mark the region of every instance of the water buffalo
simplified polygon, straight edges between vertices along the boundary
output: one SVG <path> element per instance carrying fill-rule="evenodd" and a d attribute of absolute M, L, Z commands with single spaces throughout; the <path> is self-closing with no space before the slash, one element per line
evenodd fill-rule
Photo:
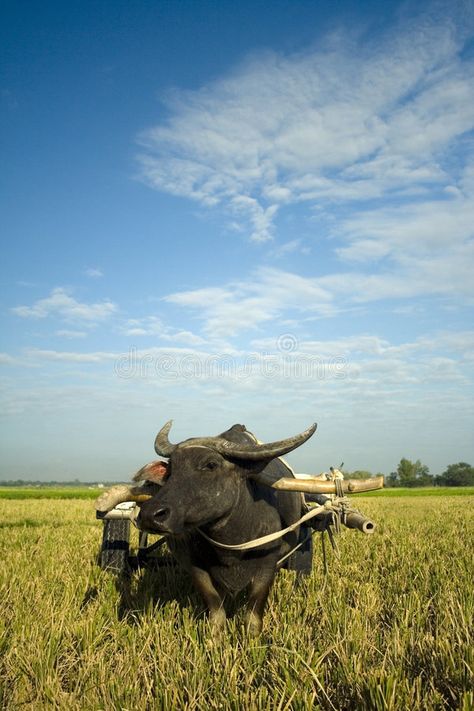
<path fill-rule="evenodd" d="M 171 444 L 168 437 L 171 426 L 170 421 L 159 432 L 154 443 L 158 455 L 168 459 L 167 464 L 161 461 L 161 468 L 153 463 L 155 481 L 161 477 L 163 484 L 151 498 L 142 503 L 137 520 L 138 528 L 153 533 L 167 534 L 169 546 L 177 561 L 189 571 L 194 585 L 207 606 L 212 627 L 217 633 L 225 624 L 224 598 L 246 588 L 248 592 L 246 623 L 250 634 L 257 635 L 261 632 L 264 608 L 277 568 L 277 561 L 289 551 L 298 539 L 298 530 L 292 531 L 283 537 L 252 550 L 240 551 L 219 548 L 214 542 L 230 545 L 245 542 L 285 528 L 299 519 L 302 512 L 302 493 L 271 488 L 258 480 L 283 481 L 293 476 L 287 466 L 277 458 L 299 447 L 314 434 L 316 424 L 297 436 L 269 444 L 260 444 L 243 425 L 235 425 L 217 437 L 188 439 L 178 444 Z M 143 472 L 136 478 L 147 478 Z"/>

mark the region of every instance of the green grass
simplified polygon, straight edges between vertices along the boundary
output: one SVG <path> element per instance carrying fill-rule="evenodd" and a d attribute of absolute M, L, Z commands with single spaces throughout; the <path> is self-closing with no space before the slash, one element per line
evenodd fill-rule
<path fill-rule="evenodd" d="M 282 570 L 272 591 L 261 638 L 249 641 L 241 627 L 241 614 L 235 614 L 219 642 L 210 642 L 202 607 L 184 573 L 166 568 L 157 572 L 143 571 L 117 586 L 113 577 L 95 565 L 102 524 L 95 520 L 93 504 L 87 501 L 31 500 L 0 501 L 0 540 L 2 565 L 0 569 L 0 708 L 10 711 L 20 709 L 114 710 L 121 709 L 259 710 L 290 709 L 425 711 L 473 708 L 474 645 L 470 626 L 474 617 L 474 591 L 472 583 L 472 535 L 474 531 L 474 497 L 406 497 L 398 499 L 353 496 L 362 510 L 378 524 L 377 532 L 369 537 L 346 529 L 340 537 L 340 559 L 331 557 L 328 576 L 324 576 L 318 538 L 315 543 L 313 575 L 299 583 L 294 574 Z"/>
<path fill-rule="evenodd" d="M 98 488 L 79 487 L 51 487 L 0 487 L 0 499 L 15 500 L 38 499 L 83 499 L 92 500 L 97 498 L 103 490 Z"/>
<path fill-rule="evenodd" d="M 16 500 L 31 499 L 76 499 L 95 500 L 103 491 L 103 489 L 97 488 L 90 488 L 86 486 L 70 487 L 72 486 L 62 487 L 47 486 L 45 487 L 0 487 L 0 499 Z M 474 487 L 426 487 L 422 488 L 387 488 L 372 492 L 368 492 L 366 495 L 373 497 L 430 496 L 455 496 L 474 495 Z"/>

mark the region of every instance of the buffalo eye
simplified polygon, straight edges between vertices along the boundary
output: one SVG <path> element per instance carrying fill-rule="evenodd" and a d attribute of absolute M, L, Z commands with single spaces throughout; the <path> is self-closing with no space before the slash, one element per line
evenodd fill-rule
<path fill-rule="evenodd" d="M 206 463 L 204 467 L 207 471 L 212 471 L 216 469 L 218 465 L 219 464 L 215 461 L 211 460 Z"/>

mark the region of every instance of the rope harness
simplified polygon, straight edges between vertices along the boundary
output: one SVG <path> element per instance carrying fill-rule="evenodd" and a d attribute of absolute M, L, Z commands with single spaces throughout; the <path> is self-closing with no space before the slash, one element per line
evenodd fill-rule
<path fill-rule="evenodd" d="M 224 544 L 211 538 L 200 529 L 198 531 L 202 537 L 215 547 L 232 551 L 243 551 L 252 550 L 277 540 L 296 529 L 301 525 L 324 513 L 329 515 L 321 520 L 323 528 L 319 529 L 308 530 L 307 535 L 286 554 L 277 561 L 278 568 L 296 551 L 302 547 L 315 532 L 321 532 L 323 563 L 326 574 L 328 569 L 324 534 L 327 532 L 332 549 L 337 557 L 339 553 L 335 534 L 339 534 L 341 530 L 341 524 L 345 524 L 348 512 L 359 513 L 356 509 L 351 508 L 348 499 L 344 494 L 342 480 L 336 479 L 336 495 L 321 505 L 311 507 L 305 503 L 306 511 L 300 519 L 286 528 L 240 544 Z"/>
<path fill-rule="evenodd" d="M 200 529 L 198 529 L 199 533 L 210 543 L 218 548 L 235 551 L 241 551 L 250 550 L 274 541 L 293 531 L 302 524 L 325 510 L 325 506 L 323 505 L 312 508 L 308 511 L 296 522 L 285 528 L 275 532 L 241 544 L 224 544 L 214 540 L 208 536 Z"/>

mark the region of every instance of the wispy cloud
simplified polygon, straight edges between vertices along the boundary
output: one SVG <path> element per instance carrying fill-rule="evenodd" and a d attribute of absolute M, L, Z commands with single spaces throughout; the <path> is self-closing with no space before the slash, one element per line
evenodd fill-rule
<path fill-rule="evenodd" d="M 122 325 L 120 330 L 123 335 L 135 337 L 146 336 L 161 336 L 166 330 L 166 326 L 160 318 L 152 316 L 150 317 L 129 319 Z"/>
<path fill-rule="evenodd" d="M 16 365 L 17 363 L 17 359 L 9 354 L 5 353 L 0 353 L 0 364 L 3 365 Z"/>
<path fill-rule="evenodd" d="M 69 339 L 81 339 L 87 337 L 87 332 L 83 331 L 68 329 L 61 329 L 55 332 L 57 336 Z"/>
<path fill-rule="evenodd" d="M 119 354 L 111 352 L 87 352 L 65 351 L 60 351 L 49 349 L 42 349 L 32 348 L 25 351 L 26 356 L 36 361 L 68 362 L 79 363 L 91 363 L 96 364 L 113 361 L 119 357 Z"/>
<path fill-rule="evenodd" d="M 474 298 L 474 282 L 472 278 L 472 265 L 474 261 L 474 243 L 468 242 L 446 253 L 439 251 L 421 260 L 415 259 L 409 249 L 397 269 L 383 269 L 376 273 L 359 270 L 340 272 L 317 277 L 302 276 L 285 270 L 265 267 L 257 269 L 246 278 L 217 287 L 178 292 L 168 295 L 164 300 L 190 310 L 202 324 L 203 332 L 210 338 L 232 338 L 242 333 L 249 333 L 270 323 L 274 332 L 285 330 L 285 323 L 295 320 L 301 324 L 307 319 L 334 317 L 367 304 L 388 299 L 406 300 L 424 296 L 465 297 Z"/>
<path fill-rule="evenodd" d="M 43 319 L 48 317 L 55 316 L 67 321 L 75 321 L 88 323 L 101 322 L 108 318 L 117 310 L 117 306 L 112 302 L 108 300 L 89 304 L 80 302 L 70 295 L 66 289 L 60 287 L 53 289 L 48 297 L 39 300 L 29 306 L 23 305 L 12 308 L 13 313 L 23 318 Z"/>
<path fill-rule="evenodd" d="M 208 207 L 222 206 L 232 214 L 234 221 L 247 226 L 253 240 L 264 241 L 273 237 L 276 217 L 283 206 L 302 202 L 331 214 L 336 204 L 359 204 L 384 198 L 415 203 L 432 189 L 459 188 L 457 170 L 452 161 L 453 151 L 462 157 L 464 136 L 473 128 L 474 85 L 472 60 L 461 56 L 466 32 L 456 30 L 456 19 L 447 14 L 443 17 L 418 16 L 371 41 L 348 32 L 335 33 L 309 51 L 286 57 L 270 52 L 254 57 L 229 76 L 197 91 L 176 91 L 168 98 L 169 120 L 141 134 L 142 152 L 139 159 L 142 179 L 156 189 L 193 199 Z M 364 254 L 379 257 L 384 250 L 370 239 Z M 445 202 L 456 195 L 444 193 Z M 352 254 L 364 248 L 359 244 Z"/>
<path fill-rule="evenodd" d="M 254 340 L 247 350 L 217 352 L 213 348 L 173 347 L 132 348 L 126 351 L 65 351 L 49 349 L 27 349 L 19 357 L 1 353 L 0 362 L 6 365 L 18 365 L 57 369 L 62 364 L 88 366 L 93 377 L 97 374 L 96 368 L 117 382 L 133 381 L 147 383 L 159 389 L 174 391 L 179 386 L 205 394 L 209 386 L 222 387 L 231 395 L 245 398 L 252 392 L 261 402 L 268 388 L 273 401 L 280 391 L 292 390 L 295 397 L 318 396 L 318 409 L 326 402 L 339 409 L 338 397 L 356 398 L 360 407 L 373 397 L 391 396 L 400 406 L 408 391 L 415 394 L 417 387 L 424 391 L 429 383 L 442 382 L 444 388 L 456 389 L 456 397 L 462 402 L 472 386 L 472 354 L 474 346 L 474 331 L 466 331 L 443 331 L 425 334 L 415 340 L 396 343 L 371 335 L 364 335 L 322 340 L 298 339 L 288 335 L 284 338 Z"/>
<path fill-rule="evenodd" d="M 165 324 L 162 319 L 155 316 L 149 316 L 147 317 L 130 319 L 121 326 L 120 331 L 125 336 L 137 338 L 155 336 L 164 341 L 171 341 L 175 343 L 181 343 L 193 346 L 201 345 L 205 343 L 205 339 L 189 331 L 176 329 Z"/>
<path fill-rule="evenodd" d="M 260 268 L 249 279 L 231 283 L 221 288 L 207 288 L 175 293 L 164 298 L 167 301 L 193 310 L 203 322 L 204 332 L 210 337 L 225 338 L 232 337 L 242 332 L 251 331 L 268 322 L 281 318 L 286 311 L 291 310 L 301 313 L 306 312 L 321 316 L 333 315 L 336 310 L 334 306 L 331 291 L 319 284 L 318 280 L 305 278 L 295 274 L 269 268 Z"/>
<path fill-rule="evenodd" d="M 449 253 L 468 246 L 474 235 L 474 195 L 473 165 L 461 172 L 458 187 L 447 186 L 442 194 L 436 199 L 420 199 L 417 203 L 399 206 L 390 205 L 368 210 L 362 210 L 341 221 L 340 230 L 348 244 L 336 250 L 341 258 L 363 262 L 375 261 L 388 257 L 401 264 L 405 263 L 409 260 L 423 261 L 426 256 L 435 257 L 440 254 L 445 258 Z"/>
<path fill-rule="evenodd" d="M 73 350 L 29 349 L 16 356 L 2 353 L 0 363 L 23 369 L 23 381 L 5 375 L 2 379 L 2 415 L 31 419 L 34 424 L 56 422 L 61 431 L 64 418 L 75 423 L 78 412 L 84 413 L 105 441 L 115 442 L 121 468 L 129 458 L 139 461 L 161 422 L 175 416 L 177 423 L 177 439 L 196 434 L 217 433 L 234 421 L 243 421 L 263 439 L 278 439 L 316 419 L 321 424 L 315 446 L 296 454 L 292 462 L 301 471 L 312 471 L 344 459 L 354 468 L 362 467 L 389 471 L 401 457 L 420 458 L 438 471 L 450 462 L 470 456 L 469 424 L 473 416 L 472 379 L 474 331 L 448 330 L 427 333 L 415 339 L 395 340 L 370 334 L 317 340 L 306 337 L 256 340 L 240 351 L 217 350 L 212 344 L 205 347 L 163 347 L 81 351 Z M 116 434 L 125 428 L 129 434 L 116 443 Z M 84 429 L 82 441 L 89 443 L 90 430 Z M 70 376 L 79 372 L 80 380 L 76 382 Z M 130 426 L 136 434 L 130 441 Z M 104 419 L 104 407 L 111 416 Z"/>
<path fill-rule="evenodd" d="M 359 359 L 363 357 L 369 357 L 406 358 L 420 353 L 454 355 L 459 359 L 464 361 L 466 356 L 474 352 L 474 330 L 454 331 L 443 330 L 432 334 L 421 336 L 414 340 L 395 344 L 376 335 L 366 334 L 336 338 L 329 340 L 294 339 L 294 353 L 307 353 L 317 356 L 331 356 L 337 353 L 349 359 Z M 278 349 L 278 341 L 271 338 L 253 340 L 252 345 L 257 350 L 271 353 Z"/>
<path fill-rule="evenodd" d="M 104 274 L 102 270 L 96 267 L 90 267 L 85 270 L 85 275 L 91 278 L 100 278 L 104 276 Z"/>
<path fill-rule="evenodd" d="M 283 259 L 289 255 L 293 253 L 300 253 L 308 256 L 311 252 L 311 248 L 303 243 L 303 240 L 299 238 L 290 240 L 279 245 L 274 249 L 270 251 L 271 256 L 276 259 Z"/>

